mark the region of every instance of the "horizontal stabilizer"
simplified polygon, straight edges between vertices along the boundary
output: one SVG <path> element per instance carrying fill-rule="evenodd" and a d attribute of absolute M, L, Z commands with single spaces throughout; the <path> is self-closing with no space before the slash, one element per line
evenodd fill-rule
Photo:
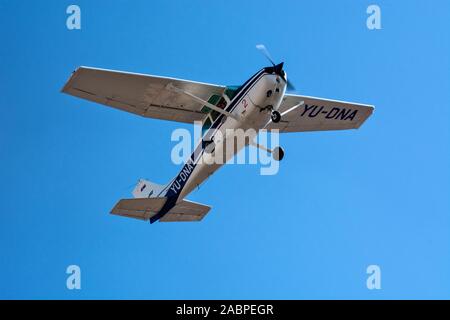
<path fill-rule="evenodd" d="M 125 199 L 120 200 L 111 211 L 112 214 L 143 220 L 148 220 L 159 212 L 163 207 L 168 198 L 165 197 L 161 197 L 157 198 L 147 198 Z M 186 200 L 181 200 L 164 215 L 163 215 L 159 221 L 164 222 L 181 222 L 200 221 L 209 211 L 212 207 Z"/>
<path fill-rule="evenodd" d="M 160 198 L 147 198 L 125 199 L 121 199 L 115 206 L 111 211 L 112 214 L 133 218 L 144 220 L 147 220 L 161 210 L 167 199 L 168 198 L 162 197 Z"/>
<path fill-rule="evenodd" d="M 163 222 L 175 222 L 180 221 L 178 222 L 184 221 L 182 222 L 198 221 L 202 220 L 204 216 L 208 213 L 211 208 L 209 206 L 186 200 L 182 200 L 182 201 L 178 203 L 166 214 L 158 221 Z"/>

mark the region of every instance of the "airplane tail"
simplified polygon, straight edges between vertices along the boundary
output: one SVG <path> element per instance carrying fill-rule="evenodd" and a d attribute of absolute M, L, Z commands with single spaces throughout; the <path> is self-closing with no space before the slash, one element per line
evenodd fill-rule
<path fill-rule="evenodd" d="M 158 214 L 165 204 L 168 198 L 164 197 L 159 197 L 155 198 L 146 198 L 124 199 L 120 200 L 111 211 L 112 214 L 143 220 L 150 220 Z M 198 221 L 202 220 L 204 216 L 208 213 L 211 207 L 198 203 L 183 199 L 175 204 L 170 210 L 159 219 L 160 222 L 165 222 L 186 221 L 184 222 Z"/>
<path fill-rule="evenodd" d="M 149 220 L 153 222 L 157 220 L 161 222 L 186 221 L 201 221 L 212 207 L 183 199 L 178 201 L 176 199 L 168 197 L 167 193 L 168 185 L 159 185 L 146 180 L 140 179 L 132 193 L 135 199 L 120 199 L 111 211 L 112 214 L 143 220 Z M 173 202 L 168 209 L 166 203 L 171 203 L 169 200 Z M 162 211 L 165 213 L 159 217 L 158 214 Z"/>

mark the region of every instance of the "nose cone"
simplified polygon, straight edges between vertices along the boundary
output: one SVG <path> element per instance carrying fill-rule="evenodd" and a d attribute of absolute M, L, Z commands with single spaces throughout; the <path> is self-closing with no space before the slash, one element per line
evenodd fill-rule
<path fill-rule="evenodd" d="M 282 62 L 279 64 L 274 66 L 273 69 L 274 67 L 274 72 L 279 75 L 282 76 L 284 75 L 283 68 L 284 62 Z"/>
<path fill-rule="evenodd" d="M 284 62 L 281 63 L 270 67 L 266 67 L 266 72 L 278 75 L 281 77 L 286 81 L 287 81 L 286 74 L 284 70 L 283 71 Z"/>
<path fill-rule="evenodd" d="M 281 77 L 285 83 L 286 83 L 289 90 L 294 90 L 293 86 L 289 83 L 287 79 L 287 75 L 285 71 L 283 70 L 284 62 L 279 63 L 281 64 L 274 65 L 270 67 L 266 67 L 265 70 L 267 72 L 271 74 L 275 74 Z"/>
<path fill-rule="evenodd" d="M 284 63 L 282 61 L 282 63 L 268 67 L 265 68 L 265 71 L 269 73 L 274 73 L 278 75 L 282 76 L 283 72 L 284 74 L 283 67 Z"/>

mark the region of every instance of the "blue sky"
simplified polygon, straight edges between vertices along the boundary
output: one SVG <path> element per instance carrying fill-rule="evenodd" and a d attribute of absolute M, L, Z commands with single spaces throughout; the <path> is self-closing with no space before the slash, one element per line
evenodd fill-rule
<path fill-rule="evenodd" d="M 450 298 L 450 126 L 450 3 L 446 1 L 417 1 L 407 4 L 397 1 L 247 1 L 76 1 L 82 12 L 82 30 L 68 31 L 66 25 L 68 1 L 0 1 L 0 88 L 0 163 L 1 193 L 0 228 L 0 298 L 224 299 L 228 298 L 281 299 L 339 299 Z M 283 135 L 280 142 L 287 153 L 276 176 L 260 176 L 258 165 L 225 166 L 188 198 L 214 207 L 203 222 L 188 224 L 150 224 L 107 214 L 118 199 L 128 197 L 136 180 L 142 177 L 164 184 L 180 170 L 170 160 L 172 130 L 192 126 L 142 118 L 59 93 L 73 69 L 81 65 L 176 77 L 220 84 L 240 84 L 267 62 L 254 48 L 257 43 L 266 43 L 276 61 L 283 61 L 300 94 L 375 104 L 375 114 L 357 131 L 304 133 Z M 366 7 L 374 2 L 382 8 L 382 29 L 371 31 L 366 28 Z M 66 290 L 66 266 L 73 264 L 81 266 L 82 290 Z M 366 267 L 372 264 L 380 265 L 382 290 L 366 289 Z"/>

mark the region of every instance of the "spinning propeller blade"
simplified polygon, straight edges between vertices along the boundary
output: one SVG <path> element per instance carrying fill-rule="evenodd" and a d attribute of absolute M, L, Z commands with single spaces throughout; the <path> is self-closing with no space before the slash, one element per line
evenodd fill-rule
<path fill-rule="evenodd" d="M 283 63 L 276 65 L 271 56 L 265 45 L 261 44 L 257 44 L 256 47 L 269 61 L 274 67 L 282 66 L 279 68 L 281 68 L 280 72 L 283 78 L 286 80 L 286 77 L 283 75 L 286 74 L 282 70 Z M 287 91 L 295 91 L 295 87 L 292 82 L 288 79 L 287 80 Z"/>

